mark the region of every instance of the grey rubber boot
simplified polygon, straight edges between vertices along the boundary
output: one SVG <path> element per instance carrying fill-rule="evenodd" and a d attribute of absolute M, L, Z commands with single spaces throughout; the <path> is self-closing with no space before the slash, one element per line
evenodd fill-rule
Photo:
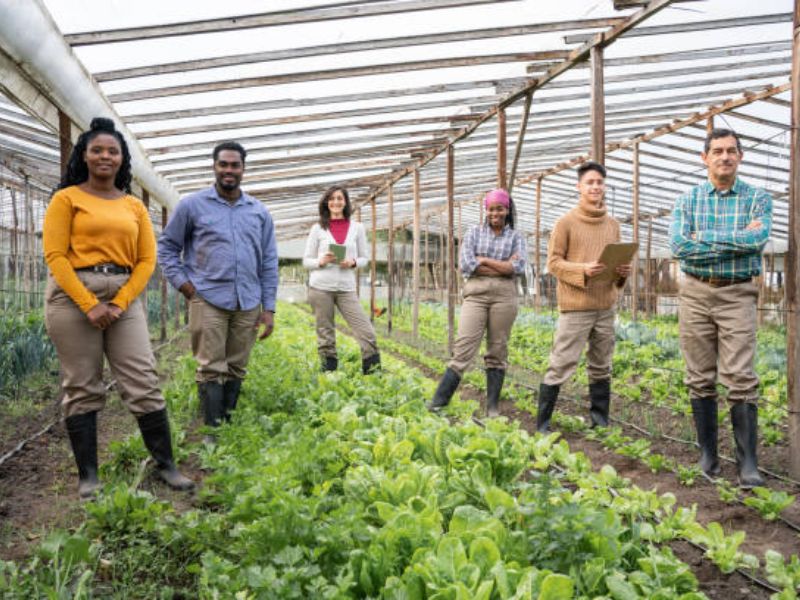
<path fill-rule="evenodd" d="M 487 388 L 487 417 L 495 417 L 499 416 L 499 402 L 506 372 L 504 369 L 494 368 L 486 368 Z"/>
<path fill-rule="evenodd" d="M 549 432 L 549 427 L 554 409 L 560 390 L 560 386 L 541 383 L 539 390 L 537 417 L 537 431 L 541 433 L 545 433 Z"/>
<path fill-rule="evenodd" d="M 231 414 L 236 408 L 241 390 L 242 383 L 242 379 L 228 379 L 223 386 L 223 417 L 226 422 L 231 421 Z"/>
<path fill-rule="evenodd" d="M 590 418 L 592 423 L 592 427 L 608 427 L 609 423 L 610 395 L 610 379 L 606 379 L 589 383 L 590 407 Z"/>
<path fill-rule="evenodd" d="M 704 398 L 691 398 L 692 410 L 696 428 L 698 444 L 701 450 L 701 454 L 699 463 L 704 473 L 712 477 L 719 475 L 720 469 L 718 454 L 718 402 L 716 397 L 708 397 Z"/>
<path fill-rule="evenodd" d="M 204 424 L 211 427 L 218 427 L 223 421 L 225 417 L 225 396 L 223 384 L 216 382 L 206 382 L 204 383 L 198 383 L 198 393 Z M 204 438 L 204 442 L 213 444 L 216 440 L 213 434 L 207 434 Z"/>
<path fill-rule="evenodd" d="M 740 487 L 747 489 L 764 485 L 764 481 L 758 470 L 756 450 L 758 425 L 757 420 L 757 406 L 753 404 L 738 402 L 732 404 L 730 411 L 734 434 Z"/>
<path fill-rule="evenodd" d="M 381 369 L 380 355 L 376 353 L 362 360 L 362 373 L 366 375 Z"/>
<path fill-rule="evenodd" d="M 460 383 L 461 378 L 454 370 L 447 368 L 438 386 L 433 398 L 427 406 L 429 410 L 436 412 L 447 406 Z"/>
<path fill-rule="evenodd" d="M 101 485 L 98 479 L 97 436 L 97 411 L 70 416 L 64 420 L 78 469 L 79 478 L 78 491 L 80 499 L 88 499 L 95 495 Z"/>
<path fill-rule="evenodd" d="M 137 420 L 145 445 L 156 463 L 158 472 L 163 481 L 173 489 L 185 491 L 193 489 L 195 485 L 193 481 L 181 473 L 176 467 L 173 459 L 173 455 L 169 423 L 166 410 L 162 409 L 140 416 Z"/>

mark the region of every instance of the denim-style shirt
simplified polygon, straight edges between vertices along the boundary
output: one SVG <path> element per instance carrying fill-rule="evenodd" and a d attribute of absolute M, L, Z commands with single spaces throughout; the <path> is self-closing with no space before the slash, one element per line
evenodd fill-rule
<path fill-rule="evenodd" d="M 220 196 L 214 186 L 182 198 L 158 240 L 158 259 L 165 276 L 176 289 L 190 281 L 204 300 L 217 307 L 228 310 L 251 310 L 261 305 L 263 310 L 275 311 L 278 280 L 278 258 L 273 221 L 268 211 L 261 202 L 243 192 L 240 198 L 232 204 Z"/>

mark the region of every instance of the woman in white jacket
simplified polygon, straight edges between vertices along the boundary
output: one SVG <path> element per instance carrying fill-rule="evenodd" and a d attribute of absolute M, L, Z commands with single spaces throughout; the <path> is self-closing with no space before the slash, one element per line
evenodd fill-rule
<path fill-rule="evenodd" d="M 363 224 L 350 220 L 352 210 L 347 190 L 340 186 L 333 186 L 325 192 L 319 204 L 319 222 L 313 226 L 307 239 L 303 263 L 310 271 L 308 301 L 315 311 L 319 353 L 323 371 L 335 371 L 338 366 L 334 318 L 334 307 L 338 308 L 360 345 L 362 357 L 362 372 L 366 374 L 380 367 L 380 360 L 374 328 L 361 307 L 356 292 L 356 269 L 368 265 L 366 236 Z M 344 246 L 344 258 L 340 261 L 331 250 L 331 245 Z"/>

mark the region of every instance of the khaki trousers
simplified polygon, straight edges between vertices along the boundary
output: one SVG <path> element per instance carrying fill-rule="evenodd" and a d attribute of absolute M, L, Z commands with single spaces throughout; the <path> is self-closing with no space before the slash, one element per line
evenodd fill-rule
<path fill-rule="evenodd" d="M 198 363 L 195 378 L 198 383 L 216 382 L 222 383 L 230 379 L 244 379 L 249 356 L 257 335 L 256 324 L 262 309 L 258 308 L 247 310 L 228 310 L 219 308 L 205 301 L 199 294 L 195 294 L 189 305 L 189 328 L 193 354 Z"/>
<path fill-rule="evenodd" d="M 602 381 L 610 378 L 615 339 L 614 323 L 615 313 L 614 308 L 605 310 L 575 311 L 563 312 L 559 315 L 556 334 L 549 359 L 549 365 L 543 381 L 548 385 L 561 385 L 567 381 L 574 372 L 580 359 L 581 354 L 588 341 L 587 360 L 587 372 L 590 382 Z"/>
<path fill-rule="evenodd" d="M 679 292 L 679 325 L 681 350 L 686 364 L 685 382 L 692 398 L 716 397 L 717 374 L 720 381 L 729 391 L 728 398 L 730 402 L 756 403 L 759 396 L 759 381 L 754 368 L 756 337 L 758 287 L 752 281 L 716 288 L 691 277 L 685 277 Z"/>
<path fill-rule="evenodd" d="M 337 292 L 320 290 L 309 286 L 307 298 L 315 313 L 318 344 L 318 353 L 323 360 L 327 357 L 337 357 L 334 315 L 334 309 L 338 308 L 359 343 L 362 356 L 365 359 L 378 353 L 377 340 L 373 326 L 365 314 L 355 292 Z"/>
<path fill-rule="evenodd" d="M 517 314 L 518 300 L 516 284 L 514 278 L 477 276 L 468 279 L 463 288 L 464 301 L 461 308 L 457 336 L 454 344 L 453 355 L 448 367 L 460 375 L 468 369 L 479 348 L 485 332 L 487 337 L 486 352 L 484 356 L 485 368 L 507 369 L 508 344 L 511 329 Z"/>
<path fill-rule="evenodd" d="M 102 375 L 105 355 L 123 401 L 132 414 L 139 416 L 162 409 L 166 406 L 159 387 L 155 358 L 152 351 L 144 308 L 139 298 L 133 301 L 119 319 L 104 331 L 93 327 L 86 316 L 49 275 L 45 292 L 45 322 L 48 333 L 53 341 L 61 364 L 64 396 L 62 402 L 65 417 L 101 410 L 104 406 L 107 394 Z M 119 289 L 129 278 L 128 274 L 110 275 L 88 272 L 77 272 L 79 280 L 103 302 L 111 301 Z"/>

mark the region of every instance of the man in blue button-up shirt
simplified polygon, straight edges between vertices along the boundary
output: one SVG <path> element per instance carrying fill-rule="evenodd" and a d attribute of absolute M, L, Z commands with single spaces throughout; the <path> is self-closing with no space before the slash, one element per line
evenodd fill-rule
<path fill-rule="evenodd" d="M 228 420 L 236 405 L 249 356 L 259 328 L 263 327 L 258 339 L 267 338 L 272 332 L 278 282 L 278 260 L 273 220 L 264 205 L 241 190 L 240 185 L 245 166 L 246 150 L 236 142 L 224 142 L 213 151 L 215 185 L 185 197 L 179 204 L 160 237 L 158 244 L 158 258 L 167 279 L 190 301 L 189 320 L 193 352 L 198 363 L 196 377 L 205 424 L 217 427 L 222 420 Z"/>

